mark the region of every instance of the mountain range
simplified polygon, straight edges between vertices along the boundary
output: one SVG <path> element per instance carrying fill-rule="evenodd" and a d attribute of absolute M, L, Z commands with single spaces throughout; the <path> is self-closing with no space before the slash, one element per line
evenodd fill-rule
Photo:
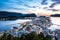
<path fill-rule="evenodd" d="M 53 14 L 55 15 L 51 15 L 51 17 L 60 17 L 60 14 Z"/>
<path fill-rule="evenodd" d="M 28 14 L 19 13 L 13 12 L 1 11 L 0 12 L 0 18 L 5 17 L 13 17 L 11 16 L 16 17 L 37 17 L 34 13 Z"/>
<path fill-rule="evenodd" d="M 9 17 L 19 17 L 17 18 L 22 17 L 37 17 L 34 13 L 28 14 L 21 13 L 13 12 L 1 11 L 0 12 L 0 18 Z M 51 17 L 60 17 L 60 14 L 53 14 L 55 15 L 51 15 Z"/>

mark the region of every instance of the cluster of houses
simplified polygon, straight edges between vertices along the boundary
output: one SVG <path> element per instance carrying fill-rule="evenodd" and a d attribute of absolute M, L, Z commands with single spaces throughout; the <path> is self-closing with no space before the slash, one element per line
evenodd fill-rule
<path fill-rule="evenodd" d="M 26 35 L 32 32 L 36 32 L 34 33 L 39 34 L 42 32 L 43 32 L 45 37 L 47 34 L 51 36 L 55 36 L 53 35 L 57 36 L 53 31 L 53 34 L 51 34 L 52 32 L 48 29 L 46 29 L 52 25 L 50 18 L 51 17 L 41 16 L 39 17 L 37 17 L 32 20 L 33 21 L 21 23 L 20 22 L 20 26 L 18 27 L 13 27 L 9 30 L 5 33 L 7 33 L 13 35 L 15 37 L 21 37 L 22 34 Z"/>

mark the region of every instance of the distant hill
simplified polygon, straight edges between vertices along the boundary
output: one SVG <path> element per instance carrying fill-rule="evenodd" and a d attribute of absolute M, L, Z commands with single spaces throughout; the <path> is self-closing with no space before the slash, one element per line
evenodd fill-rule
<path fill-rule="evenodd" d="M 23 15 L 20 13 L 17 14 L 17 13 L 12 12 L 0 11 L 0 17 L 8 17 L 13 16 L 17 16 L 18 17 Z"/>
<path fill-rule="evenodd" d="M 53 14 L 55 15 L 51 15 L 51 17 L 60 17 L 60 14 Z"/>
<path fill-rule="evenodd" d="M 30 14 L 24 14 L 20 13 L 12 12 L 0 11 L 0 18 L 3 17 L 10 17 L 14 16 L 15 17 L 36 17 L 36 15 L 34 13 Z"/>

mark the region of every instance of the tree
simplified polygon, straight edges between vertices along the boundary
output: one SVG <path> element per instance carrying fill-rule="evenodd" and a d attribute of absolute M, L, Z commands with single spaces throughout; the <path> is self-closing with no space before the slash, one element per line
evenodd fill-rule
<path fill-rule="evenodd" d="M 51 40 L 51 36 L 49 35 L 48 34 L 45 38 L 45 40 Z"/>
<path fill-rule="evenodd" d="M 13 40 L 20 40 L 19 37 L 13 37 Z"/>
<path fill-rule="evenodd" d="M 2 35 L 0 39 L 3 40 L 7 40 L 7 34 L 5 33 L 4 32 L 3 37 Z"/>
<path fill-rule="evenodd" d="M 34 32 L 32 32 L 26 36 L 26 40 L 39 40 L 38 35 Z"/>
<path fill-rule="evenodd" d="M 8 40 L 13 40 L 14 37 L 13 37 L 10 33 L 7 37 Z"/>
<path fill-rule="evenodd" d="M 26 40 L 26 37 L 23 33 L 20 38 L 20 40 Z"/>
<path fill-rule="evenodd" d="M 3 36 L 1 36 L 0 40 L 13 40 L 14 37 L 12 35 L 5 33 L 4 32 Z"/>
<path fill-rule="evenodd" d="M 45 40 L 44 35 L 42 32 L 39 34 L 38 35 L 39 39 L 41 40 Z"/>

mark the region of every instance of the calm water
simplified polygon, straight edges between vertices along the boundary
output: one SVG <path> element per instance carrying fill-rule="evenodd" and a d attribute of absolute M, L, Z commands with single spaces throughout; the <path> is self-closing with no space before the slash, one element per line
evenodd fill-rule
<path fill-rule="evenodd" d="M 55 25 L 50 25 L 52 26 L 47 29 L 51 29 L 53 31 L 57 29 L 60 30 L 60 17 L 51 17 L 51 22 Z"/>
<path fill-rule="evenodd" d="M 19 26 L 20 25 L 16 23 L 20 23 L 28 21 L 32 21 L 33 20 L 25 19 L 23 20 L 19 19 L 18 20 L 8 21 L 0 21 L 0 31 L 8 30 L 12 27 L 18 26 L 17 27 Z M 58 26 L 57 25 L 60 25 L 60 17 L 51 17 L 52 22 L 51 20 L 51 22 L 54 24 L 58 24 L 56 25 L 52 25 L 52 26 L 47 29 L 49 29 L 53 30 L 51 31 L 58 29 L 60 30 L 60 27 Z"/>
<path fill-rule="evenodd" d="M 17 19 L 19 20 L 7 21 L 0 21 L 0 32 L 3 31 L 11 29 L 13 27 L 17 27 L 21 25 L 17 23 L 22 23 L 27 21 L 31 21 L 33 20 L 25 19 Z"/>

